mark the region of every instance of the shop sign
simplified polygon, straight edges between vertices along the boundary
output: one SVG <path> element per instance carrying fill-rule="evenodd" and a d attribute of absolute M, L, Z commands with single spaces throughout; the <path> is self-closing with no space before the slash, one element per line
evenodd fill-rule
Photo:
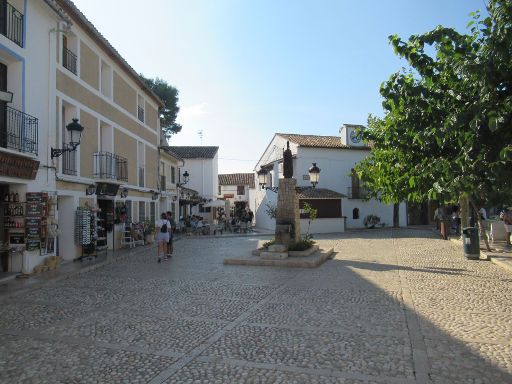
<path fill-rule="evenodd" d="M 234 194 L 224 194 L 223 197 L 226 198 L 234 198 Z"/>
<path fill-rule="evenodd" d="M 3 152 L 0 152 L 0 176 L 17 177 L 15 178 L 29 179 L 34 180 L 36 177 L 40 162 L 34 160 L 19 156 Z"/>
<path fill-rule="evenodd" d="M 27 239 L 26 244 L 26 249 L 27 251 L 31 251 L 36 250 L 40 248 L 40 240 L 38 239 Z"/>

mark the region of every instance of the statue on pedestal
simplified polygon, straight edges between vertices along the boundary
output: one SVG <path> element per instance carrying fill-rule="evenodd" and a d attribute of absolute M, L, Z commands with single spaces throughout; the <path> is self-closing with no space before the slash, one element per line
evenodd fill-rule
<path fill-rule="evenodd" d="M 287 149 L 283 151 L 283 172 L 284 178 L 292 178 L 293 176 L 293 162 L 292 153 L 289 146 L 289 141 L 287 141 Z"/>

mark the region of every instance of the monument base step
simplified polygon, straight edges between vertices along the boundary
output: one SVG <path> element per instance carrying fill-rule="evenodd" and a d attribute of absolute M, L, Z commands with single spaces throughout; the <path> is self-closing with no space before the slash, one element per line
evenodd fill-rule
<path fill-rule="evenodd" d="M 284 259 L 262 259 L 261 254 L 265 252 L 260 252 L 259 256 L 252 255 L 252 254 L 245 257 L 224 259 L 224 264 L 229 265 L 263 266 L 285 267 L 315 268 L 330 258 L 334 257 L 334 252 L 333 247 L 329 249 L 319 249 L 314 253 L 309 256 L 304 256 L 288 257 Z"/>

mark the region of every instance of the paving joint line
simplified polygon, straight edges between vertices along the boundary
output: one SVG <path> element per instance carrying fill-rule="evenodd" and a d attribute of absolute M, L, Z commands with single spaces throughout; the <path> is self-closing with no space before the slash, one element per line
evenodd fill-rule
<path fill-rule="evenodd" d="M 209 337 L 204 341 L 186 354 L 179 360 L 153 378 L 148 384 L 162 384 L 179 370 L 201 355 L 206 350 L 230 331 L 244 322 L 248 318 L 258 311 L 262 306 L 268 302 L 270 298 L 277 295 L 287 287 L 288 283 L 304 273 L 304 271 L 295 274 L 291 277 L 275 290 L 271 292 L 263 299 L 257 302 L 234 320 L 229 323 L 224 327 Z"/>
<path fill-rule="evenodd" d="M 406 324 L 409 335 L 409 339 L 411 347 L 413 368 L 417 384 L 427 384 L 432 382 L 429 373 L 428 355 L 426 345 L 424 341 L 419 319 L 417 315 L 408 282 L 403 273 L 403 269 L 399 268 L 399 278 L 402 291 L 402 296 L 404 303 L 404 308 Z M 398 243 L 394 237 L 392 236 L 391 240 L 395 256 L 397 252 L 396 248 L 399 247 Z M 397 267 L 400 267 L 398 256 L 395 260 Z"/>
<path fill-rule="evenodd" d="M 235 359 L 229 358 L 222 358 L 206 356 L 199 356 L 195 361 L 207 363 L 217 363 L 235 366 L 240 366 L 250 368 L 272 370 L 284 372 L 306 374 L 312 376 L 325 376 L 352 380 L 369 381 L 398 384 L 414 384 L 417 382 L 412 378 L 404 378 L 380 375 L 376 376 L 343 372 L 337 369 L 332 368 L 306 368 L 295 366 L 290 366 L 274 363 L 261 363 Z"/>

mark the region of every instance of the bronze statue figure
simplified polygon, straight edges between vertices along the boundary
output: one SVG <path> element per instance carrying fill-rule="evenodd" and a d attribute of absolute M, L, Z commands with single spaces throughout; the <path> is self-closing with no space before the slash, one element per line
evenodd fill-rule
<path fill-rule="evenodd" d="M 293 176 L 293 164 L 292 153 L 289 146 L 289 141 L 287 141 L 287 149 L 283 151 L 283 170 L 284 178 L 292 178 Z"/>

